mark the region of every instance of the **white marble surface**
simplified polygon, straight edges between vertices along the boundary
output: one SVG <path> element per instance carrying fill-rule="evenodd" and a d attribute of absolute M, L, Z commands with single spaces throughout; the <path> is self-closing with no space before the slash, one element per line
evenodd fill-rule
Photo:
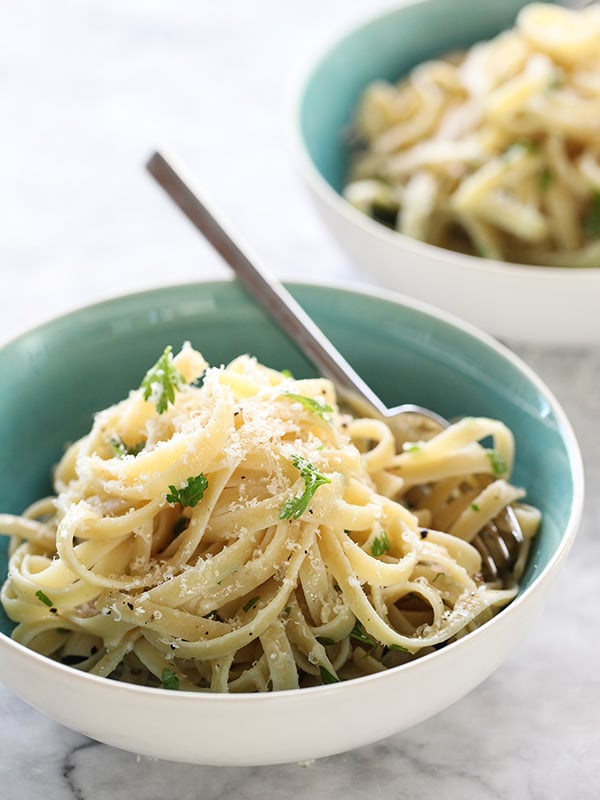
<path fill-rule="evenodd" d="M 143 173 L 144 159 L 156 145 L 167 145 L 183 156 L 242 234 L 281 276 L 361 280 L 353 265 L 335 248 L 316 219 L 290 158 L 288 97 L 296 76 L 309 54 L 337 29 L 384 3 L 373 0 L 222 0 L 215 2 L 140 0 L 21 0 L 0 4 L 0 271 L 0 337 L 4 337 L 62 311 L 121 292 L 227 273 L 222 265 Z M 358 797 L 464 800 L 590 800 L 599 796 L 600 746 L 600 644 L 598 635 L 600 416 L 600 353 L 584 349 L 560 351 L 509 343 L 548 382 L 565 407 L 580 438 L 587 470 L 587 503 L 580 534 L 552 598 L 534 632 L 500 670 L 456 706 L 413 729 L 361 750 L 303 765 L 236 769 L 199 767 L 152 761 L 90 741 L 51 722 L 0 686 L 0 796 L 9 800 L 87 800 L 293 797 L 297 798 Z"/>

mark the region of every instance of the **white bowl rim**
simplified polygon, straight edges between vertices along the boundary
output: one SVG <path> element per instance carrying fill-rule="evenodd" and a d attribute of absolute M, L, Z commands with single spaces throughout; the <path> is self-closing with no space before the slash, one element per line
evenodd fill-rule
<path fill-rule="evenodd" d="M 524 375 L 546 399 L 555 416 L 569 456 L 574 489 L 572 505 L 567 524 L 558 546 L 546 565 L 527 588 L 497 615 L 462 639 L 456 641 L 435 652 L 386 671 L 327 685 L 275 692 L 241 693 L 179 692 L 113 680 L 83 672 L 39 654 L 0 632 L 0 653 L 3 648 L 12 650 L 17 658 L 36 663 L 42 669 L 48 669 L 73 681 L 82 682 L 82 687 L 103 686 L 109 691 L 132 693 L 157 699 L 161 696 L 170 702 L 217 703 L 247 702 L 260 704 L 277 702 L 278 698 L 306 697 L 306 694 L 339 692 L 358 683 L 387 680 L 394 675 L 417 669 L 421 663 L 443 660 L 446 654 L 452 652 L 466 640 L 473 642 L 483 632 L 488 635 L 493 627 L 526 602 L 540 584 L 555 571 L 569 553 L 577 532 L 583 511 L 584 493 L 584 472 L 582 456 L 576 436 L 567 415 L 550 389 L 531 367 L 511 350 L 496 339 L 474 325 L 430 304 L 388 289 L 369 287 L 354 282 L 294 280 L 287 284 L 357 294 L 385 301 L 417 311 L 458 329 L 493 350 Z M 112 296 L 94 303 L 84 303 L 65 312 L 51 316 L 5 341 L 0 342 L 1 350 L 19 338 L 71 315 L 118 301 L 159 294 L 163 291 L 209 285 L 234 283 L 235 278 L 209 279 L 165 285 Z"/>
<path fill-rule="evenodd" d="M 315 71 L 330 52 L 349 37 L 358 32 L 366 25 L 399 13 L 412 6 L 425 5 L 432 0 L 402 0 L 402 5 L 393 5 L 370 14 L 364 14 L 335 35 L 330 35 L 328 43 L 317 48 L 298 70 L 292 82 L 288 107 L 288 136 L 295 162 L 299 164 L 310 187 L 350 224 L 362 229 L 365 233 L 390 245 L 402 248 L 414 256 L 442 261 L 465 268 L 476 273 L 510 275 L 517 278 L 534 274 L 557 284 L 577 282 L 597 284 L 600 280 L 600 267 L 557 267 L 507 262 L 457 252 L 418 240 L 386 227 L 355 208 L 336 191 L 323 176 L 316 166 L 307 149 L 300 122 L 302 105 L 306 89 Z"/>

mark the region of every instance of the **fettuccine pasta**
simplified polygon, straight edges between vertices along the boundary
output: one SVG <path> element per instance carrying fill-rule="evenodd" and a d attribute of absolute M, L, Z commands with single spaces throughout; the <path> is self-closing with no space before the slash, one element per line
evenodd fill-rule
<path fill-rule="evenodd" d="M 574 10 L 536 2 L 521 9 L 514 28 L 463 52 L 421 64 L 396 85 L 379 80 L 368 87 L 361 99 L 353 126 L 360 145 L 354 150 L 345 196 L 354 206 L 408 236 L 446 248 L 495 259 L 528 264 L 567 267 L 600 267 L 600 5 Z"/>
<path fill-rule="evenodd" d="M 0 531 L 11 537 L 9 571 L 0 595 L 5 611 L 16 624 L 13 639 L 47 656 L 93 674 L 169 689 L 223 692 L 277 691 L 338 681 L 380 671 L 428 653 L 480 626 L 516 595 L 519 574 L 540 514 L 522 502 L 524 492 L 508 482 L 514 449 L 512 433 L 500 422 L 484 418 L 464 418 L 427 441 L 398 443 L 383 420 L 356 417 L 339 408 L 333 385 L 326 379 L 297 380 L 243 355 L 222 368 L 208 367 L 202 356 L 187 343 L 175 357 L 169 347 L 129 397 L 96 415 L 90 433 L 68 447 L 53 476 L 57 495 L 36 502 L 22 516 L 0 515 Z M 511 504 L 526 536 L 516 570 L 500 583 L 484 582 L 480 552 L 471 544 L 483 526 Z"/>

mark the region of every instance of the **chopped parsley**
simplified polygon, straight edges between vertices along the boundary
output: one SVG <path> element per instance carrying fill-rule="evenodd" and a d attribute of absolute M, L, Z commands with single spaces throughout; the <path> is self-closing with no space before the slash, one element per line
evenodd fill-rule
<path fill-rule="evenodd" d="M 173 485 L 169 485 L 169 492 L 166 496 L 167 502 L 171 504 L 179 503 L 184 506 L 194 507 L 202 500 L 204 493 L 208 486 L 208 481 L 204 474 L 202 473 L 194 477 L 189 477 L 181 488 L 177 488 Z"/>
<path fill-rule="evenodd" d="M 51 599 L 41 590 L 35 591 L 35 596 L 45 605 L 48 607 L 52 607 L 53 603 Z"/>
<path fill-rule="evenodd" d="M 507 472 L 507 465 L 505 460 L 501 453 L 495 449 L 487 450 L 487 456 L 491 464 L 493 472 L 497 475 L 501 475 Z"/>
<path fill-rule="evenodd" d="M 334 644 L 335 644 L 335 640 L 329 637 L 320 636 L 316 636 L 316 641 L 320 644 L 324 646 L 330 646 Z"/>
<path fill-rule="evenodd" d="M 473 243 L 473 250 L 474 254 L 481 258 L 494 258 L 494 254 L 490 249 L 478 244 Z"/>
<path fill-rule="evenodd" d="M 371 545 L 371 553 L 374 557 L 378 557 L 382 555 L 390 550 L 390 544 L 389 539 L 385 531 L 382 531 L 380 536 L 374 538 Z"/>
<path fill-rule="evenodd" d="M 561 87 L 563 82 L 563 77 L 560 72 L 556 72 L 554 76 L 550 80 L 547 85 L 547 91 L 555 91 Z"/>
<path fill-rule="evenodd" d="M 360 621 L 356 620 L 355 624 L 349 635 L 352 638 L 371 647 L 375 647 L 379 644 L 377 640 L 367 633 L 364 627 Z"/>
<path fill-rule="evenodd" d="M 333 413 L 333 408 L 320 400 L 291 392 L 284 392 L 283 395 L 295 402 L 299 403 L 307 410 L 313 413 L 321 419 L 327 421 L 327 415 Z"/>
<path fill-rule="evenodd" d="M 593 196 L 590 206 L 583 220 L 583 227 L 586 235 L 591 239 L 595 239 L 600 238 L 600 192 L 596 192 Z"/>
<path fill-rule="evenodd" d="M 281 370 L 281 374 L 286 377 L 291 378 L 293 378 L 294 377 L 292 371 L 286 368 L 285 368 Z"/>
<path fill-rule="evenodd" d="M 303 514 L 318 488 L 322 485 L 332 483 L 329 478 L 317 471 L 316 467 L 308 460 L 300 455 L 296 454 L 291 457 L 292 463 L 300 472 L 305 484 L 304 491 L 299 495 L 290 499 L 281 507 L 279 515 L 280 519 L 297 519 Z"/>
<path fill-rule="evenodd" d="M 126 445 L 120 436 L 115 436 L 110 438 L 110 443 L 116 456 L 121 457 L 128 455 L 136 456 L 143 450 L 146 444 L 146 440 L 143 440 L 134 445 L 130 446 Z"/>
<path fill-rule="evenodd" d="M 321 679 L 323 684 L 331 684 L 339 682 L 339 678 L 330 672 L 327 668 L 320 664 L 319 668 Z"/>
<path fill-rule="evenodd" d="M 175 391 L 181 389 L 185 383 L 183 376 L 174 365 L 171 346 L 167 346 L 163 353 L 154 366 L 150 368 L 143 379 L 140 387 L 143 391 L 144 400 L 150 400 L 155 404 L 157 412 L 161 414 L 166 411 L 169 403 L 174 403 Z"/>
<path fill-rule="evenodd" d="M 245 613 L 252 609 L 256 605 L 260 598 L 260 596 L 255 596 L 250 599 L 243 605 L 242 609 Z"/>
<path fill-rule="evenodd" d="M 540 191 L 544 192 L 548 190 L 552 183 L 554 179 L 554 173 L 547 167 L 542 168 L 537 176 L 537 180 Z"/>
<path fill-rule="evenodd" d="M 161 682 L 162 688 L 170 690 L 178 690 L 180 682 L 178 677 L 176 673 L 168 668 L 164 668 L 162 672 L 162 680 Z"/>
<path fill-rule="evenodd" d="M 470 507 L 473 511 L 478 512 L 480 509 L 479 505 L 476 503 L 471 503 Z"/>
<path fill-rule="evenodd" d="M 356 620 L 355 624 L 349 635 L 349 637 L 358 641 L 372 649 L 381 645 L 382 644 L 369 634 L 368 634 L 360 621 Z M 392 644 L 390 645 L 383 645 L 384 650 L 383 651 L 384 655 L 388 650 L 397 650 L 405 652 L 411 652 L 406 648 L 397 644 Z"/>
<path fill-rule="evenodd" d="M 540 148 L 539 144 L 530 139 L 524 138 L 525 139 L 515 140 L 505 153 L 509 157 L 514 155 L 520 151 L 524 151 L 530 154 L 535 154 L 539 152 Z"/>
<path fill-rule="evenodd" d="M 405 442 L 402 446 L 403 451 L 406 452 L 415 452 L 419 450 L 421 446 L 417 443 L 413 442 Z"/>

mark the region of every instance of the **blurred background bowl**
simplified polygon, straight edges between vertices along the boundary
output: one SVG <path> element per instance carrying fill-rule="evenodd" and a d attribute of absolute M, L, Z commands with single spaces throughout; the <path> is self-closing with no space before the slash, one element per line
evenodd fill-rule
<path fill-rule="evenodd" d="M 10 639 L 13 623 L 0 611 L 0 679 L 36 708 L 67 726 L 106 743 L 149 756 L 194 763 L 236 765 L 279 763 L 328 755 L 375 741 L 416 723 L 449 706 L 487 677 L 511 651 L 534 621 L 572 543 L 582 509 L 583 479 L 579 450 L 568 421 L 546 386 L 515 356 L 484 334 L 424 305 L 384 292 L 360 292 L 333 286 L 294 284 L 290 288 L 297 299 L 386 402 L 416 401 L 450 418 L 460 414 L 493 416 L 504 421 L 515 433 L 517 449 L 514 481 L 527 488 L 529 501 L 543 510 L 543 526 L 533 545 L 518 599 L 477 631 L 415 662 L 379 674 L 335 685 L 268 694 L 210 695 L 151 689 L 91 676 L 38 655 Z M 50 475 L 66 444 L 89 430 L 94 412 L 128 395 L 168 343 L 176 349 L 187 339 L 216 366 L 245 351 L 277 369 L 289 368 L 297 377 L 315 375 L 314 369 L 234 282 L 225 281 L 179 286 L 122 297 L 73 312 L 30 331 L 0 348 L 0 373 L 9 377 L 0 396 L 0 511 L 16 513 L 51 491 Z M 7 575 L 7 540 L 0 536 L 0 583 Z"/>
<path fill-rule="evenodd" d="M 417 0 L 369 19 L 339 38 L 318 56 L 300 84 L 293 120 L 295 147 L 301 171 L 324 223 L 339 244 L 363 270 L 365 276 L 375 284 L 392 288 L 446 309 L 508 341 L 562 344 L 600 343 L 600 315 L 596 312 L 600 294 L 600 268 L 552 268 L 505 263 L 454 252 L 406 237 L 369 218 L 346 202 L 341 195 L 348 166 L 348 152 L 344 137 L 362 91 L 375 79 L 395 81 L 424 60 L 486 40 L 512 26 L 525 0 Z"/>

